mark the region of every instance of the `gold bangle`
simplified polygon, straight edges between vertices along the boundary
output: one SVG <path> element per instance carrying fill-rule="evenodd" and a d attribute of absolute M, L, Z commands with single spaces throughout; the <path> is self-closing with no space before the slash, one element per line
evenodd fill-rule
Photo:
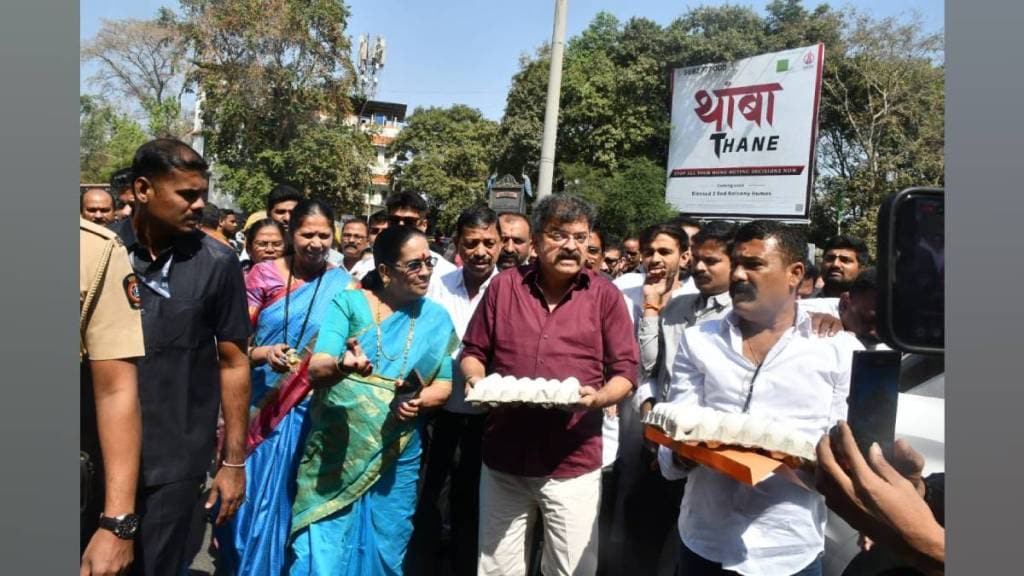
<path fill-rule="evenodd" d="M 645 303 L 643 307 L 643 311 L 646 311 L 650 309 L 660 313 L 661 309 L 662 311 L 663 306 L 649 303 Z"/>

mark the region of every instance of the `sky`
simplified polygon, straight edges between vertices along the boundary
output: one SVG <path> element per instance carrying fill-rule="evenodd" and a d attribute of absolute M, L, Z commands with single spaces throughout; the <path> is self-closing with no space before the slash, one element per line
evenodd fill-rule
<path fill-rule="evenodd" d="M 384 37 L 387 45 L 387 61 L 379 76 L 378 100 L 406 103 L 411 113 L 416 106 L 442 106 L 464 104 L 480 109 L 487 118 L 501 120 L 512 76 L 518 71 L 520 55 L 533 53 L 536 48 L 552 38 L 554 0 L 348 0 L 351 14 L 347 29 L 356 50 L 360 33 Z M 726 4 L 712 0 L 693 2 L 662 0 L 568 0 L 567 39 L 583 31 L 598 12 L 608 11 L 624 22 L 633 16 L 644 17 L 665 25 L 696 6 Z M 87 40 L 99 29 L 101 19 L 152 18 L 160 6 L 178 7 L 174 0 L 80 0 L 80 37 Z M 877 17 L 909 16 L 912 11 L 919 11 L 928 32 L 944 29 L 944 0 L 860 0 L 855 2 L 831 3 L 835 6 L 853 5 Z M 739 0 L 731 3 L 749 6 L 762 13 L 767 0 Z M 94 68 L 84 63 L 81 68 L 82 92 L 91 91 L 86 79 Z M 820 3 L 813 0 L 804 4 L 810 8 Z"/>

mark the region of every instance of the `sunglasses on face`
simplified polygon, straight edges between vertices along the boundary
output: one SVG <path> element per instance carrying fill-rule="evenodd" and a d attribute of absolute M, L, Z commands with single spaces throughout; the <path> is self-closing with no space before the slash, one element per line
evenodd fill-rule
<path fill-rule="evenodd" d="M 375 235 L 379 235 L 381 233 L 387 228 L 383 226 L 379 227 L 371 227 L 370 229 L 370 233 Z"/>
<path fill-rule="evenodd" d="M 612 267 L 619 263 L 621 259 L 622 258 L 604 258 L 604 262 L 607 266 Z"/>
<path fill-rule="evenodd" d="M 626 251 L 626 256 L 630 258 L 636 258 L 640 256 L 639 252 L 633 251 Z"/>
<path fill-rule="evenodd" d="M 402 217 L 401 216 L 388 216 L 389 225 L 396 226 L 416 227 L 419 223 L 421 219 L 419 217 L 409 216 Z"/>
<path fill-rule="evenodd" d="M 397 264 L 393 265 L 394 268 L 415 274 L 425 267 L 432 270 L 435 266 L 437 262 L 437 258 L 432 256 L 425 259 L 417 259 L 411 260 L 403 264 Z"/>

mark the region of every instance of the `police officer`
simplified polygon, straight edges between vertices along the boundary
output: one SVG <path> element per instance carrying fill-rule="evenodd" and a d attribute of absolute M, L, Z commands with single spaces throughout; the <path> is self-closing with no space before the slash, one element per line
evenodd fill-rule
<path fill-rule="evenodd" d="M 80 575 L 111 575 L 123 572 L 133 561 L 133 540 L 139 524 L 139 517 L 134 514 L 141 444 L 141 422 L 135 359 L 144 355 L 138 286 L 124 247 L 115 232 L 80 218 L 81 404 L 81 448 L 85 478 L 80 532 L 82 556 Z"/>

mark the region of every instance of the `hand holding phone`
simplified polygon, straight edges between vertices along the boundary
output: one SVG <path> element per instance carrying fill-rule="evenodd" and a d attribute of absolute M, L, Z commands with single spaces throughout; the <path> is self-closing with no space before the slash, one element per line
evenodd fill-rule
<path fill-rule="evenodd" d="M 899 378 L 901 354 L 896 351 L 855 351 L 853 357 L 848 416 L 847 420 L 859 448 L 866 458 L 870 446 L 874 443 L 878 443 L 887 459 L 892 459 L 899 388 Z"/>
<path fill-rule="evenodd" d="M 423 380 L 418 370 L 414 369 L 409 374 L 405 380 L 398 381 L 395 392 L 395 396 L 390 405 L 391 410 L 400 413 L 399 409 L 402 404 L 415 400 L 418 396 L 423 387 Z"/>

